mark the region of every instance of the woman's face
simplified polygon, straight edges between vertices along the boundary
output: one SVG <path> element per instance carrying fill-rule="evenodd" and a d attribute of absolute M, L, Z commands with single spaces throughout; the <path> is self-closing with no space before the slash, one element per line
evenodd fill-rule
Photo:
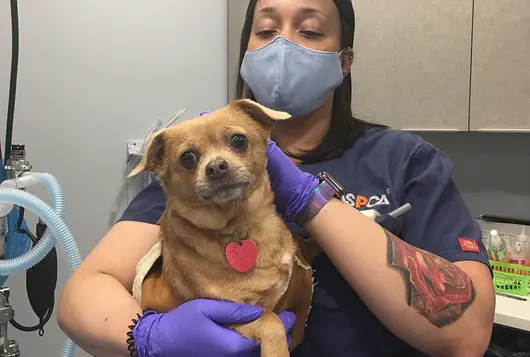
<path fill-rule="evenodd" d="M 258 0 L 255 10 L 253 24 L 248 45 L 249 50 L 260 48 L 273 40 L 276 36 L 282 36 L 293 42 L 310 49 L 321 51 L 337 52 L 341 51 L 341 18 L 338 10 L 332 0 Z"/>

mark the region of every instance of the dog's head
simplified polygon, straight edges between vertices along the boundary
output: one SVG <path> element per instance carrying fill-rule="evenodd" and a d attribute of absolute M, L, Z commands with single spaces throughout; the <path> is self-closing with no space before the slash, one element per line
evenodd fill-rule
<path fill-rule="evenodd" d="M 137 167 L 130 173 L 129 178 L 143 171 L 150 171 L 159 178 L 169 199 L 177 199 L 186 203 L 202 205 L 206 204 L 221 205 L 246 198 L 261 185 L 266 174 L 266 153 L 270 131 L 276 121 L 290 118 L 289 114 L 268 109 L 248 99 L 231 102 L 228 106 L 206 115 L 157 132 L 151 139 L 145 154 Z"/>

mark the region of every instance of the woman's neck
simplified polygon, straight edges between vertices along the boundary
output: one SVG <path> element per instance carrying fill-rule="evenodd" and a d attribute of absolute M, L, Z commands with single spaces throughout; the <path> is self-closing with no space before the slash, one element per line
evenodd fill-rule
<path fill-rule="evenodd" d="M 296 155 L 301 154 L 316 147 L 322 140 L 328 131 L 330 126 L 332 114 L 333 102 L 332 95 L 323 105 L 313 112 L 303 117 L 277 122 L 272 132 L 271 137 L 279 147 L 286 151 Z"/>

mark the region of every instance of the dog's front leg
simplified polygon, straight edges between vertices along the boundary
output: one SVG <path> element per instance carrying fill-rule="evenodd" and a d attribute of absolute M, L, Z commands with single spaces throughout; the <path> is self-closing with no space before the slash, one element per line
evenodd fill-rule
<path fill-rule="evenodd" d="M 152 274 L 145 279 L 142 286 L 142 296 L 140 304 L 142 309 L 147 310 L 153 310 L 160 313 L 165 313 L 170 311 L 180 305 L 181 301 L 177 301 L 160 273 L 156 274 Z"/>
<path fill-rule="evenodd" d="M 229 326 L 244 336 L 257 342 L 261 347 L 261 357 L 289 357 L 290 355 L 288 344 L 287 345 L 286 331 L 284 326 L 277 314 L 267 309 L 260 318 L 250 323 L 242 325 L 233 325 Z"/>

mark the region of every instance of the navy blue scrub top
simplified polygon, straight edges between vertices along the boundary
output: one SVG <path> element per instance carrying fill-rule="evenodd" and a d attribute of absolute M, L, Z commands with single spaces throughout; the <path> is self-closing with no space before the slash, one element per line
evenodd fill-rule
<path fill-rule="evenodd" d="M 486 250 L 481 240 L 481 229 L 468 210 L 452 179 L 452 162 L 443 152 L 411 133 L 386 129 L 368 128 L 355 144 L 340 157 L 315 164 L 299 165 L 302 170 L 314 174 L 323 171 L 328 172 L 344 186 L 346 192 L 343 200 L 359 210 L 375 209 L 383 215 L 406 203 L 410 203 L 413 209 L 397 219 L 386 216 L 379 223 L 404 241 L 451 261 L 470 260 L 480 261 L 489 266 Z M 311 311 L 309 317 L 304 342 L 291 354 L 295 357 L 408 357 L 425 356 L 400 340 L 382 325 L 350 287 L 326 255 L 322 253 L 313 260 L 315 285 Z M 165 209 L 165 196 L 158 182 L 154 182 L 133 199 L 120 220 L 136 221 L 156 224 Z M 460 237 L 475 239 L 480 247 L 480 252 L 463 251 L 458 241 Z M 290 225 L 291 229 L 299 234 L 306 236 L 296 225 Z"/>

